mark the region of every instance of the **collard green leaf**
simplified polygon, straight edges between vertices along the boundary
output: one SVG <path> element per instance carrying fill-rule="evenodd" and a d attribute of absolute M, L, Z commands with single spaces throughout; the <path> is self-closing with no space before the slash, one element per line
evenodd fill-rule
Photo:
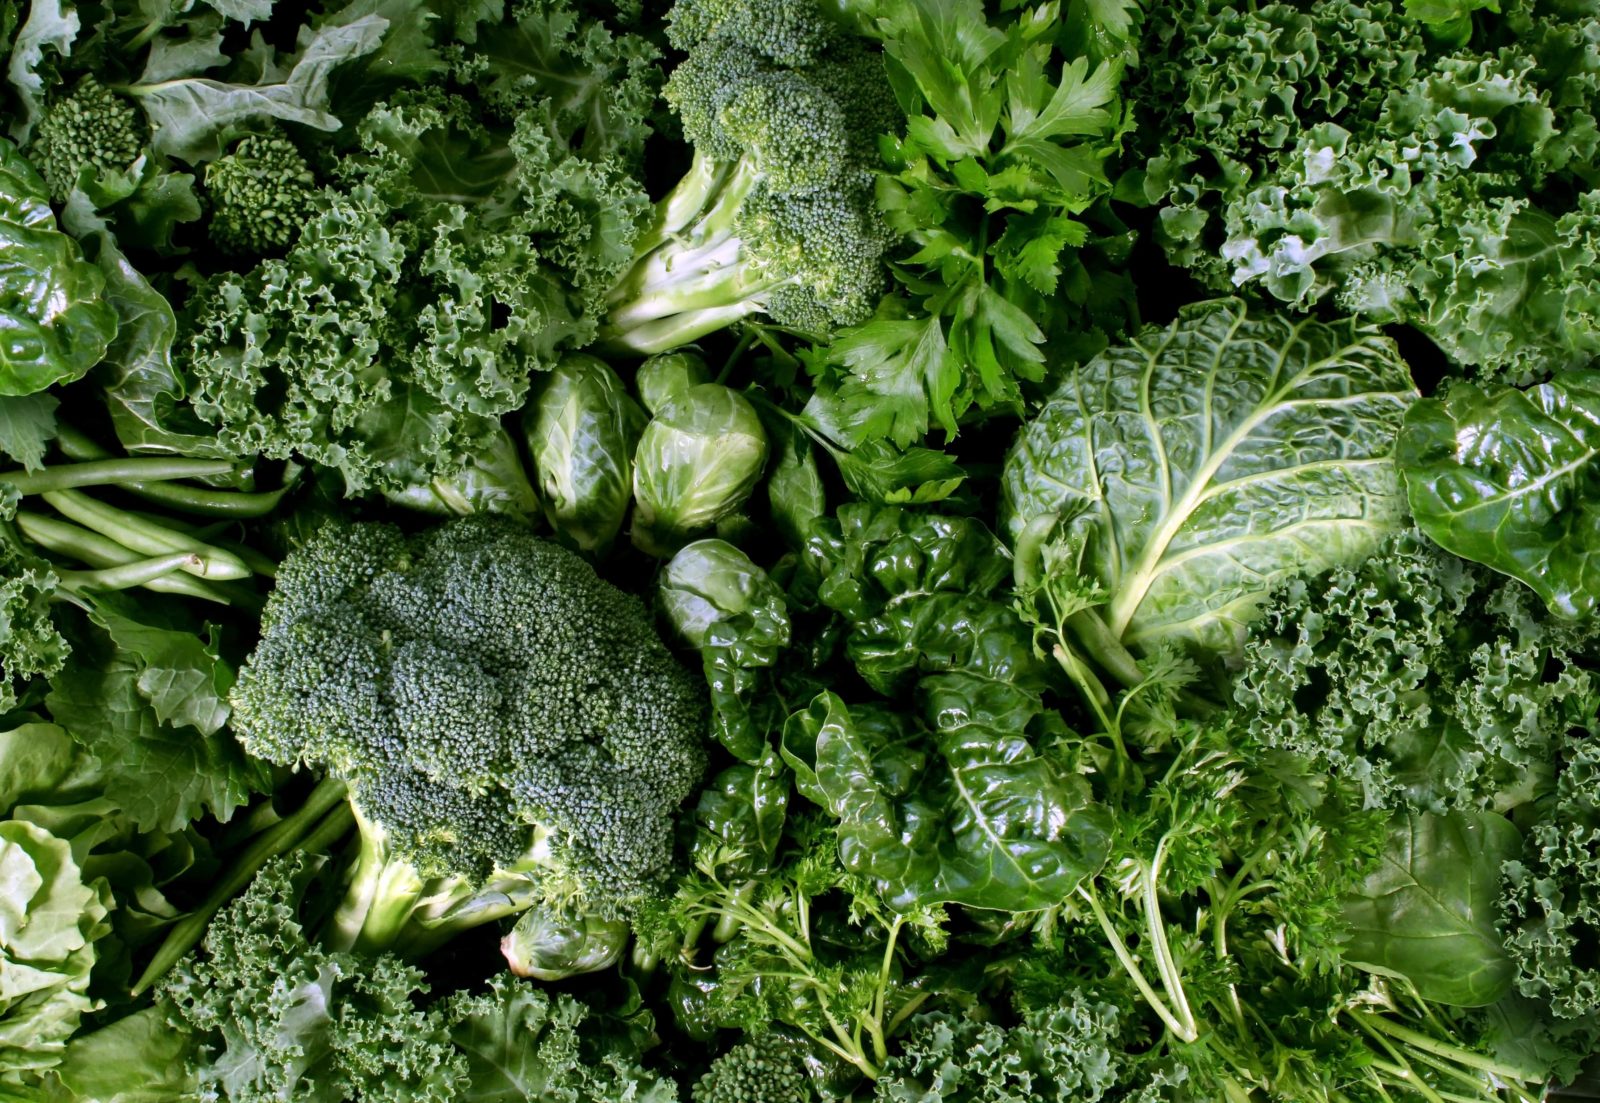
<path fill-rule="evenodd" d="M 26 143 L 42 111 L 46 92 L 44 78 L 39 71 L 47 48 L 62 57 L 69 54 L 81 28 L 81 21 L 72 4 L 56 0 L 34 0 L 28 6 L 27 18 L 11 43 L 11 52 L 7 75 L 25 109 L 10 125 L 11 138 L 20 143 Z"/>
<path fill-rule="evenodd" d="M 0 138 L 0 253 L 5 259 L 0 278 L 0 395 L 28 396 L 56 383 L 78 380 L 96 364 L 116 333 L 118 316 L 104 297 L 105 281 L 95 266 L 84 260 L 76 242 L 58 229 L 45 183 L 12 143 Z"/>
<path fill-rule="evenodd" d="M 16 728 L 0 732 L 0 814 L 4 814 L 20 800 L 47 792 L 70 773 L 77 752 L 75 745 L 65 731 L 56 724 L 40 723 L 24 723 Z"/>
<path fill-rule="evenodd" d="M 132 651 L 75 641 L 74 663 L 54 678 L 47 702 L 53 717 L 105 766 L 105 791 L 141 830 L 174 830 L 207 812 L 225 820 L 254 793 L 267 788 L 267 766 L 246 756 L 227 731 L 205 735 L 193 727 L 162 722 L 151 700 L 158 697 L 174 720 L 194 713 L 173 690 L 187 678 L 199 682 L 203 663 L 189 665 L 197 656 L 166 653 L 156 646 L 152 660 Z M 199 686 L 198 720 L 215 721 L 218 706 L 203 704 L 216 694 L 217 681 Z M 151 687 L 148 695 L 140 686 L 143 680 Z"/>
<path fill-rule="evenodd" d="M 805 770 L 801 792 L 815 796 L 839 822 L 839 854 L 847 870 L 872 878 L 890 906 L 902 911 L 943 902 L 1003 911 L 1033 911 L 1058 904 L 1105 861 L 1110 824 L 1079 779 L 1063 777 L 1030 746 L 1015 724 L 1032 716 L 1027 695 L 1000 683 L 962 684 L 952 675 L 929 705 L 939 729 L 927 736 L 909 731 L 897 718 L 868 708 L 859 719 L 836 694 L 825 692 L 791 718 L 783 737 L 786 756 Z M 934 754 L 917 749 L 927 738 Z"/>
<path fill-rule="evenodd" d="M 374 13 L 342 23 L 330 23 L 313 32 L 304 32 L 304 45 L 286 72 L 252 85 L 234 84 L 196 76 L 169 79 L 156 84 L 136 86 L 134 90 L 152 125 L 152 147 L 159 152 L 191 161 L 218 154 L 221 134 L 229 126 L 253 120 L 274 119 L 328 131 L 338 129 L 341 123 L 329 110 L 329 82 L 336 66 L 371 53 L 378 48 L 390 21 Z"/>
<path fill-rule="evenodd" d="M 172 1028 L 162 1008 L 152 1006 L 99 1029 L 76 1037 L 68 1044 L 62 1062 L 53 1073 L 73 1099 L 101 1103 L 184 1103 L 201 1098 L 192 1060 L 194 1040 L 188 1032 Z"/>
<path fill-rule="evenodd" d="M 175 727 L 190 726 L 209 737 L 221 730 L 232 711 L 227 698 L 235 677 L 230 666 L 218 657 L 215 642 L 188 632 L 155 628 L 102 611 L 97 616 L 119 649 L 136 656 L 140 666 L 136 686 L 162 724 Z"/>
<path fill-rule="evenodd" d="M 41 468 L 48 443 L 56 434 L 55 411 L 59 402 L 54 396 L 44 393 L 25 396 L 0 396 L 0 450 L 29 470 Z"/>
<path fill-rule="evenodd" d="M 1367 876 L 1346 905 L 1345 916 L 1352 933 L 1344 955 L 1351 964 L 1407 978 L 1425 999 L 1454 1006 L 1474 1007 L 1489 1005 L 1510 992 L 1515 969 L 1498 932 L 1501 866 L 1521 851 L 1521 834 L 1510 821 L 1495 813 L 1459 811 L 1447 815 L 1413 814 L 1396 816 L 1379 868 Z"/>
<path fill-rule="evenodd" d="M 1370 327 L 1248 312 L 1241 300 L 1216 300 L 1187 307 L 1167 329 L 1148 329 L 1126 345 L 1110 348 L 1073 373 L 1024 431 L 1005 464 L 1003 513 L 1014 537 L 1038 517 L 1055 514 L 1068 522 L 1071 539 L 1084 545 L 1084 572 L 1110 595 L 1104 614 L 1113 632 L 1137 648 L 1174 640 L 1232 653 L 1270 590 L 1283 579 L 1363 557 L 1402 523 L 1406 509 L 1392 452 L 1401 417 L 1416 393 L 1394 343 Z"/>
<path fill-rule="evenodd" d="M 1445 396 L 1416 403 L 1405 419 L 1398 454 L 1412 511 L 1422 531 L 1447 550 L 1518 579 L 1537 591 L 1553 612 L 1566 617 L 1590 616 L 1600 601 L 1600 372 L 1582 370 L 1525 391 L 1504 389 L 1490 394 L 1467 382 L 1453 386 Z"/>

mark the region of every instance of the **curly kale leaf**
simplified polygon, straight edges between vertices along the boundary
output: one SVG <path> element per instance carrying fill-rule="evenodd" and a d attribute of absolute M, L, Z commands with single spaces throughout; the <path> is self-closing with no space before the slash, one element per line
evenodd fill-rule
<path fill-rule="evenodd" d="M 1592 652 L 1594 632 L 1544 618 L 1531 590 L 1446 554 L 1413 533 L 1394 538 L 1367 562 L 1288 584 L 1273 597 L 1245 652 L 1234 694 L 1251 730 L 1267 745 L 1299 753 L 1361 784 L 1368 806 L 1440 811 L 1453 807 L 1508 810 L 1550 790 L 1561 737 L 1569 730 L 1596 730 L 1597 676 L 1584 657 Z"/>
<path fill-rule="evenodd" d="M 1123 194 L 1160 205 L 1158 235 L 1171 257 L 1217 290 L 1250 285 L 1285 303 L 1306 304 L 1326 296 L 1371 321 L 1406 321 L 1425 331 L 1457 364 L 1518 379 L 1582 365 L 1600 351 L 1600 190 L 1594 167 L 1600 143 L 1600 60 L 1589 45 L 1593 15 L 1586 8 L 1543 0 L 1507 0 L 1493 20 L 1456 22 L 1445 37 L 1426 34 L 1415 5 L 1383 0 L 1322 0 L 1243 7 L 1216 0 L 1186 0 L 1168 18 L 1149 21 L 1144 47 L 1149 60 L 1140 89 L 1143 168 L 1122 181 Z"/>

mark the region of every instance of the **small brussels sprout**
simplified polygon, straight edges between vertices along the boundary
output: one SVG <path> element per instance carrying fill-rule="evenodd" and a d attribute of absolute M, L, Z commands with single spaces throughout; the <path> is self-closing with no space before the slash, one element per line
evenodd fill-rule
<path fill-rule="evenodd" d="M 589 355 L 569 354 L 539 384 L 538 392 L 523 414 L 523 428 L 546 517 L 561 539 L 584 551 L 602 553 L 609 549 L 626 516 L 632 489 L 631 458 L 646 420 L 644 412 L 626 393 L 620 380 L 605 363 Z"/>
<path fill-rule="evenodd" d="M 693 387 L 710 381 L 711 375 L 703 359 L 696 353 L 684 350 L 676 350 L 651 357 L 637 369 L 636 388 L 641 402 L 652 415 L 659 413 L 666 402 L 684 393 Z"/>
<path fill-rule="evenodd" d="M 551 981 L 608 968 L 618 961 L 629 937 L 627 922 L 588 916 L 573 916 L 549 904 L 537 904 L 522 915 L 510 933 L 502 939 L 501 949 L 511 971 L 519 976 Z"/>
<path fill-rule="evenodd" d="M 741 394 L 718 383 L 699 384 L 667 402 L 645 428 L 635 455 L 633 489 L 635 502 L 634 544 L 649 554 L 662 555 L 684 542 L 695 531 L 707 528 L 739 508 L 752 492 L 763 471 L 767 453 L 767 438 L 755 409 Z"/>

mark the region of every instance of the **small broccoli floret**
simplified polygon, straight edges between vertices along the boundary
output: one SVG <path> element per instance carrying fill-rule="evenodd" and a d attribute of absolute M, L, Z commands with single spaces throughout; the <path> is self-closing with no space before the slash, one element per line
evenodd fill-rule
<path fill-rule="evenodd" d="M 685 343 L 754 313 L 765 313 L 781 324 L 817 331 L 858 322 L 870 315 L 885 284 L 883 256 L 892 239 L 874 204 L 872 190 L 877 136 L 893 128 L 897 114 L 881 58 L 831 24 L 815 0 L 683 0 L 673 9 L 672 39 L 689 54 L 670 77 L 665 92 L 697 154 L 688 174 L 657 206 L 655 221 L 638 242 L 635 262 L 610 294 L 606 342 L 626 351 L 654 353 Z"/>
<path fill-rule="evenodd" d="M 311 211 L 316 182 L 303 157 L 292 143 L 280 135 L 251 134 L 240 139 L 231 152 L 208 164 L 205 171 L 205 183 L 212 207 L 209 231 L 212 241 L 229 253 L 259 255 L 283 250 L 293 243 Z"/>
<path fill-rule="evenodd" d="M 808 1077 L 802 1065 L 800 1047 L 785 1036 L 771 1032 L 736 1045 L 717 1058 L 693 1089 L 692 1103 L 747 1103 L 757 1100 L 767 1103 L 810 1103 L 815 1097 Z"/>
<path fill-rule="evenodd" d="M 126 170 L 142 154 L 147 130 L 133 104 L 87 75 L 77 84 L 71 94 L 49 106 L 39 124 L 28 152 L 48 182 L 53 199 L 63 200 L 70 194 L 85 167 L 105 172 Z"/>
<path fill-rule="evenodd" d="M 279 764 L 321 767 L 350 783 L 364 848 L 332 943 L 374 949 L 396 944 L 421 902 L 471 896 L 491 874 L 528 873 L 545 899 L 614 915 L 653 891 L 669 867 L 675 808 L 693 791 L 703 768 L 704 689 L 663 646 L 642 603 L 603 581 L 584 560 L 504 519 L 479 514 L 406 538 L 386 524 L 331 524 L 285 559 L 263 617 L 263 634 L 234 691 L 234 728 L 250 751 Z"/>

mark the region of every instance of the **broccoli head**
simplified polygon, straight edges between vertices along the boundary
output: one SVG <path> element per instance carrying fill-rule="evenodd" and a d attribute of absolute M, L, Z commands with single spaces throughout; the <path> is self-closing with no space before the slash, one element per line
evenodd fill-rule
<path fill-rule="evenodd" d="M 206 166 L 205 183 L 212 206 L 210 237 L 221 249 L 234 254 L 264 254 L 284 250 L 297 238 L 300 228 L 311 215 L 316 180 L 296 147 L 282 135 L 251 134 L 241 138 L 231 151 Z"/>
<path fill-rule="evenodd" d="M 692 167 L 675 189 L 658 204 L 653 224 L 638 240 L 634 264 L 611 292 L 605 340 L 616 348 L 645 353 L 662 352 L 758 312 L 782 324 L 817 332 L 862 321 L 871 314 L 885 285 L 884 254 L 892 239 L 872 199 L 877 137 L 893 129 L 898 116 L 881 57 L 828 20 L 816 0 L 682 0 L 673 8 L 670 38 L 687 56 L 672 74 L 664 90 L 696 152 Z"/>
<path fill-rule="evenodd" d="M 770 1032 L 736 1045 L 718 1057 L 692 1090 L 692 1103 L 746 1103 L 755 1099 L 767 1103 L 810 1103 L 815 1096 L 803 1064 L 801 1047 L 794 1041 L 778 1033 Z"/>
<path fill-rule="evenodd" d="M 108 173 L 127 169 L 142 155 L 147 131 L 133 103 L 104 86 L 88 75 L 79 81 L 71 93 L 49 106 L 39 124 L 28 153 L 47 181 L 53 198 L 63 200 L 71 193 L 85 167 Z"/>
<path fill-rule="evenodd" d="M 704 687 L 677 663 L 657 635 L 642 602 L 603 581 L 585 561 L 506 519 L 480 515 L 456 520 L 409 537 L 386 524 L 332 523 L 284 559 L 262 620 L 262 637 L 234 689 L 235 729 L 249 751 L 276 763 L 320 767 L 347 781 L 364 831 L 364 866 L 351 892 L 384 893 L 380 884 L 408 881 L 383 867 L 399 862 L 424 875 L 481 879 L 538 851 L 541 891 L 547 898 L 600 913 L 617 913 L 653 890 L 670 865 L 674 810 L 694 790 L 703 769 Z"/>

